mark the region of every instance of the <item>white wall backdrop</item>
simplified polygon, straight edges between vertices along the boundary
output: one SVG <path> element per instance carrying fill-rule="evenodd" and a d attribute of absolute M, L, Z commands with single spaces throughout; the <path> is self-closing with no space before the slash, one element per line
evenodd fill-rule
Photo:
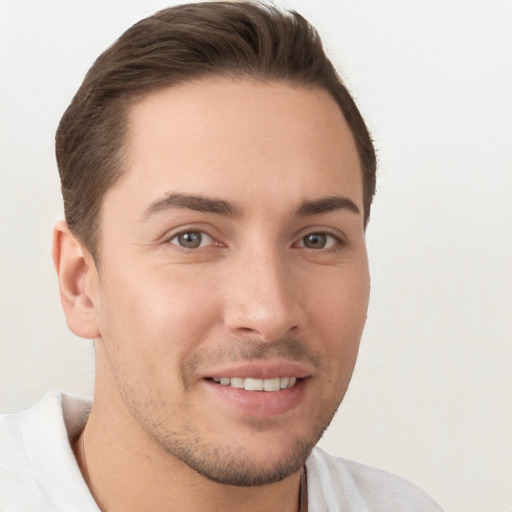
<path fill-rule="evenodd" d="M 512 2 L 508 0 L 342 0 L 322 1 L 292 0 L 278 3 L 299 10 L 316 24 L 332 57 L 357 100 L 374 135 L 380 158 L 378 193 L 368 233 L 373 288 L 368 321 L 353 382 L 337 417 L 321 443 L 329 451 L 401 474 L 427 490 L 450 512 L 512 512 Z M 93 358 L 91 344 L 68 333 L 58 300 L 57 285 L 50 258 L 51 227 L 61 216 L 59 186 L 53 152 L 53 138 L 57 123 L 93 59 L 132 22 L 169 4 L 160 0 L 119 1 L 105 0 L 0 0 L 0 411 L 14 413 L 30 405 L 53 387 L 80 394 L 91 393 Z"/>

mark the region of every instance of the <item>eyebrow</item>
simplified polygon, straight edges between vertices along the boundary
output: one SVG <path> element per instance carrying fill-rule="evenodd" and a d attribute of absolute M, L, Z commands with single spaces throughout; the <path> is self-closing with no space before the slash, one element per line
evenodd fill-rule
<path fill-rule="evenodd" d="M 242 211 L 232 203 L 221 199 L 209 198 L 204 196 L 190 195 L 178 193 L 169 193 L 151 203 L 144 213 L 144 218 L 147 218 L 159 212 L 176 209 L 188 209 L 200 212 L 224 215 L 231 217 L 242 217 Z M 316 215 L 322 214 L 334 211 L 344 210 L 360 214 L 360 210 L 354 202 L 346 197 L 338 196 L 331 196 L 312 200 L 306 200 L 297 208 L 295 213 L 299 216 Z"/>
<path fill-rule="evenodd" d="M 316 200 L 308 200 L 303 202 L 296 211 L 296 214 L 300 216 L 312 215 L 316 215 L 340 210 L 344 210 L 358 214 L 362 214 L 361 213 L 358 207 L 353 201 L 348 198 L 340 196 L 330 196 L 328 197 L 320 198 Z"/>
<path fill-rule="evenodd" d="M 144 212 L 144 218 L 147 218 L 156 213 L 172 209 L 188 209 L 200 212 L 221 214 L 232 217 L 237 217 L 241 216 L 240 210 L 233 204 L 224 200 L 193 195 L 189 195 L 177 193 L 170 193 L 154 201 Z"/>

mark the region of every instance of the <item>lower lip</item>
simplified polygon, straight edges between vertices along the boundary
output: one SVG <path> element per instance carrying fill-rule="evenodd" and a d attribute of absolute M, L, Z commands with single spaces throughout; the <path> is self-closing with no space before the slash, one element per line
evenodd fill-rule
<path fill-rule="evenodd" d="M 209 380 L 203 380 L 209 390 L 235 410 L 245 415 L 255 417 L 273 417 L 281 415 L 295 408 L 303 401 L 306 387 L 309 379 L 299 379 L 295 385 L 289 388 L 278 391 L 249 391 L 227 385 L 222 385 Z"/>

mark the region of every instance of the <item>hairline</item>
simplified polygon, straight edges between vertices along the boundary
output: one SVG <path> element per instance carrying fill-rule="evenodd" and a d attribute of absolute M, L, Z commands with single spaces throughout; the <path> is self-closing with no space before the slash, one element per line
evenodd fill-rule
<path fill-rule="evenodd" d="M 219 71 L 204 72 L 184 79 L 173 81 L 169 79 L 168 83 L 150 86 L 146 88 L 128 92 L 120 96 L 110 103 L 109 109 L 118 110 L 121 124 L 121 133 L 118 147 L 116 151 L 116 177 L 102 193 L 98 210 L 94 218 L 94 224 L 89 241 L 83 240 L 78 233 L 74 233 L 86 247 L 98 267 L 101 261 L 101 229 L 103 214 L 103 209 L 105 198 L 109 191 L 127 175 L 127 165 L 130 153 L 130 118 L 135 108 L 147 98 L 152 95 L 170 89 L 187 86 L 191 84 L 197 84 L 211 80 L 227 80 L 242 83 L 249 83 L 265 85 L 280 84 L 285 84 L 297 89 L 324 91 L 333 101 L 348 127 L 350 134 L 354 143 L 357 155 L 363 196 L 363 207 L 364 229 L 366 229 L 369 217 L 364 204 L 365 191 L 364 168 L 359 147 L 355 138 L 354 131 L 340 105 L 329 89 L 318 82 L 294 80 L 288 77 L 275 77 L 261 73 L 244 71 L 219 70 Z"/>

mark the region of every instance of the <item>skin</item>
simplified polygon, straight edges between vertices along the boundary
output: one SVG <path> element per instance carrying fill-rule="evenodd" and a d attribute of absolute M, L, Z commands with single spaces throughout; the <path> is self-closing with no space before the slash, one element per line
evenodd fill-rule
<path fill-rule="evenodd" d="M 364 234 L 361 171 L 353 137 L 335 101 L 323 90 L 299 88 L 283 83 L 210 78 L 150 94 L 131 108 L 125 152 L 125 174 L 105 195 L 101 221 L 99 266 L 63 222 L 55 227 L 54 254 L 68 326 L 79 336 L 96 340 L 95 401 L 85 431 L 74 444 L 75 453 L 91 491 L 103 510 L 175 510 L 297 510 L 300 472 L 306 457 L 329 423 L 345 393 L 353 371 L 368 304 L 369 278 Z M 297 372 L 303 377 L 294 391 L 276 392 L 241 391 L 216 384 L 208 377 L 240 372 L 266 377 Z"/>

